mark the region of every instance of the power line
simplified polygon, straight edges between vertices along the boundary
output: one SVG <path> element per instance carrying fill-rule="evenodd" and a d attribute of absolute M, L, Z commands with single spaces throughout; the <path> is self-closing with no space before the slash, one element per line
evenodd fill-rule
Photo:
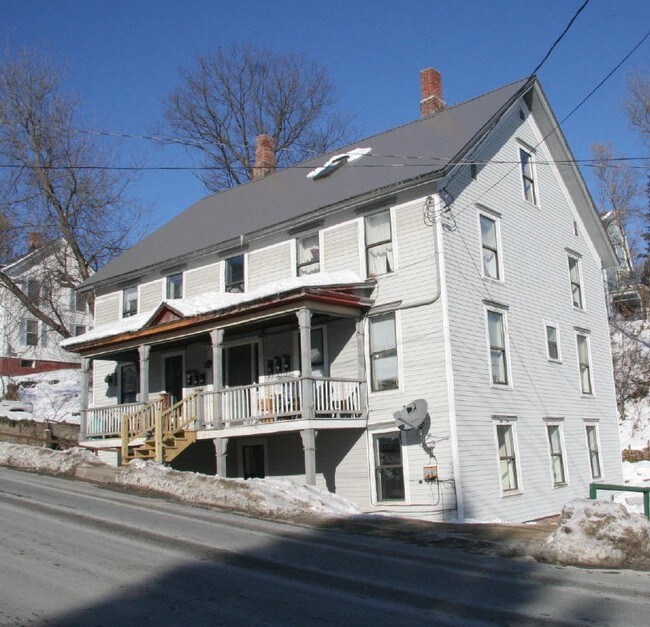
<path fill-rule="evenodd" d="M 537 149 L 549 136 L 557 130 L 581 107 L 593 96 L 596 92 L 629 58 L 650 36 L 649 30 L 597 85 L 558 123 L 533 147 L 533 150 Z M 496 187 L 516 169 L 511 168 L 500 178 L 472 201 L 460 209 L 456 213 L 456 218 L 472 207 L 481 198 Z M 594 167 L 597 163 L 602 163 L 602 160 L 583 160 L 586 161 L 591 161 Z M 457 171 L 443 189 L 444 190 L 457 175 L 459 171 Z M 566 163 L 581 163 L 577 160 L 567 160 Z M 565 163 L 562 161 L 557 161 L 557 163 Z M 536 165 L 538 160 L 535 160 Z"/>
<path fill-rule="evenodd" d="M 186 171 L 226 169 L 226 166 L 112 166 L 87 165 L 36 165 L 33 169 L 51 170 L 55 171 L 80 170 L 130 171 Z M 535 160 L 536 165 L 555 165 L 578 164 L 588 167 L 596 167 L 601 163 L 641 161 L 649 160 L 650 156 L 637 156 L 633 157 L 614 157 L 606 159 L 591 159 Z M 421 163 L 407 164 L 403 163 L 381 164 L 358 164 L 354 163 L 345 165 L 346 169 L 404 168 L 415 167 L 440 167 L 440 163 Z M 451 166 L 480 165 L 490 164 L 509 165 L 520 165 L 522 161 L 516 160 L 460 160 L 456 162 L 447 161 L 444 165 Z M 22 164 L 0 164 L 0 169 L 23 169 L 29 167 Z M 298 165 L 291 166 L 287 169 L 297 169 L 312 170 L 314 166 Z M 646 169 L 645 166 L 628 165 L 627 167 Z M 411 157 L 415 160 L 428 159 L 423 157 Z"/>

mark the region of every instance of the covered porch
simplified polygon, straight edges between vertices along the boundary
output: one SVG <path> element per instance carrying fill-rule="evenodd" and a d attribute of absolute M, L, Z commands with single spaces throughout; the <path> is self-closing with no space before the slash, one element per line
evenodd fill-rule
<path fill-rule="evenodd" d="M 275 297 L 270 302 L 262 300 L 200 316 L 184 316 L 175 301 L 164 302 L 138 330 L 81 344 L 77 350 L 82 353 L 82 386 L 88 391 L 94 364 L 95 384 L 104 388 L 106 401 L 81 408 L 82 439 L 94 444 L 118 438 L 124 462 L 135 457 L 169 462 L 199 439 L 214 439 L 218 474 L 226 474 L 225 463 L 219 463 L 220 451 L 229 439 L 299 430 L 307 451 L 314 449 L 317 430 L 364 428 L 367 420 L 367 398 L 362 315 L 370 302 L 361 290 L 305 289 Z M 307 468 L 314 465 L 305 454 L 306 477 L 311 478 Z M 113 369 L 102 377 L 108 363 Z"/>

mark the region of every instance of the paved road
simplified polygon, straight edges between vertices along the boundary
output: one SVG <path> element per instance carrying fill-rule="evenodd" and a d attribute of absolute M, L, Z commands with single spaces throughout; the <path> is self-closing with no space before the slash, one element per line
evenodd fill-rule
<path fill-rule="evenodd" d="M 109 490 L 84 483 L 0 469 L 0 625 L 158 626 L 175 625 L 383 625 L 588 624 L 645 625 L 650 611 L 650 573 L 580 570 L 474 555 L 460 551 L 403 544 L 387 540 L 266 522 Z"/>

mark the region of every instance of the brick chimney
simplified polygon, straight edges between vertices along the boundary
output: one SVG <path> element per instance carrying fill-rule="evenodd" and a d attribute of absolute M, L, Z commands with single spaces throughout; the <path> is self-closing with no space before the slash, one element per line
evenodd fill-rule
<path fill-rule="evenodd" d="M 446 104 L 443 99 L 442 84 L 442 80 L 440 72 L 432 68 L 428 68 L 420 71 L 420 80 L 422 96 L 420 103 L 420 108 L 422 117 L 426 117 L 435 113 L 445 108 Z"/>
<path fill-rule="evenodd" d="M 255 144 L 255 163 L 253 169 L 253 179 L 256 180 L 264 177 L 274 172 L 276 168 L 275 163 L 275 144 L 273 138 L 266 134 L 261 134 L 257 136 Z"/>
<path fill-rule="evenodd" d="M 43 245 L 43 237 L 40 233 L 34 232 L 30 232 L 27 237 L 28 249 L 30 253 L 42 247 Z"/>

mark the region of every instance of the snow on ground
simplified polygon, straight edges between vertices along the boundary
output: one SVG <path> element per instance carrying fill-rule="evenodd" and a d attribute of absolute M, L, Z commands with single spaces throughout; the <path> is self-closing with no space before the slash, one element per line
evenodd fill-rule
<path fill-rule="evenodd" d="M 641 566 L 646 568 L 650 562 L 650 521 L 642 515 L 631 513 L 623 504 L 599 500 L 577 499 L 564 506 L 557 528 L 535 555 L 537 559 L 549 562 L 587 567 L 612 568 Z"/>
<path fill-rule="evenodd" d="M 78 424 L 80 419 L 79 408 L 80 380 L 80 371 L 76 369 L 62 369 L 52 371 L 12 377 L 2 377 L 2 389 L 6 390 L 10 382 L 19 385 L 18 393 L 20 402 L 4 401 L 0 402 L 0 414 L 16 420 L 34 420 L 38 422 L 50 421 L 55 422 L 65 422 Z"/>
<path fill-rule="evenodd" d="M 112 470 L 112 481 L 117 484 L 134 487 L 174 498 L 189 503 L 214 506 L 261 517 L 289 520 L 310 520 L 361 514 L 357 507 L 339 496 L 305 485 L 300 485 L 284 480 L 250 479 L 229 479 L 189 472 L 180 472 L 153 462 L 135 460 L 126 467 Z M 37 470 L 55 475 L 74 476 L 80 467 L 91 465 L 97 468 L 103 467 L 110 470 L 88 450 L 77 448 L 64 451 L 53 451 L 48 449 L 0 442 L 0 465 L 9 466 L 26 470 Z"/>

